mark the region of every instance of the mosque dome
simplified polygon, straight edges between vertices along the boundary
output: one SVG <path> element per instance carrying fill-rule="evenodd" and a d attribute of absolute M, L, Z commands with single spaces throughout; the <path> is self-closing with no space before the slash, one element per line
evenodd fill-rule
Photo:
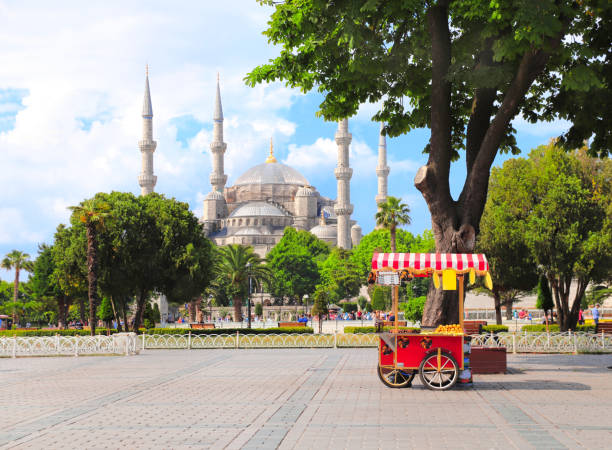
<path fill-rule="evenodd" d="M 323 240 L 327 240 L 336 239 L 337 235 L 337 229 L 336 225 L 317 225 L 310 230 L 310 233 L 314 234 L 318 238 Z"/>
<path fill-rule="evenodd" d="M 205 199 L 208 200 L 224 200 L 224 197 L 222 193 L 218 191 L 214 190 L 212 191 L 206 195 Z"/>
<path fill-rule="evenodd" d="M 246 217 L 262 216 L 273 217 L 284 217 L 288 215 L 277 207 L 269 203 L 263 202 L 251 202 L 237 208 L 230 214 L 229 218 Z"/>
<path fill-rule="evenodd" d="M 242 228 L 235 232 L 234 235 L 237 236 L 252 236 L 271 235 L 270 231 L 262 227 L 263 228 L 245 227 L 247 228 Z"/>
<path fill-rule="evenodd" d="M 253 167 L 241 175 L 234 184 L 235 186 L 257 184 L 279 184 L 304 186 L 309 184 L 305 177 L 296 170 L 284 164 L 276 162 L 267 162 Z"/>

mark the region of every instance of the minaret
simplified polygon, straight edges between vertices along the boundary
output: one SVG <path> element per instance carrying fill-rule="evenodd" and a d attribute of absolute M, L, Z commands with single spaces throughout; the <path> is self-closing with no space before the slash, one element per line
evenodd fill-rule
<path fill-rule="evenodd" d="M 139 184 L 141 188 L 141 195 L 146 195 L 153 192 L 158 177 L 153 174 L 153 154 L 156 148 L 157 143 L 152 139 L 152 122 L 153 114 L 149 87 L 148 70 L 148 64 L 146 68 L 145 90 L 142 114 L 143 122 L 143 134 L 142 139 L 139 143 L 139 147 L 142 155 L 142 170 L 138 178 Z"/>
<path fill-rule="evenodd" d="M 388 175 L 391 169 L 387 165 L 387 157 L 386 138 L 383 134 L 384 123 L 381 123 L 378 150 L 378 164 L 376 168 L 376 172 L 378 179 L 378 193 L 375 198 L 377 206 L 385 202 L 387 198 Z"/>
<path fill-rule="evenodd" d="M 226 143 L 223 142 L 223 115 L 221 101 L 219 82 L 219 76 L 217 73 L 217 86 L 215 103 L 214 107 L 213 124 L 213 140 L 210 145 L 211 152 L 213 157 L 212 166 L 212 172 L 210 176 L 210 181 L 214 191 L 222 193 L 224 192 L 224 187 L 227 180 L 227 175 L 224 174 L 224 154 L 226 150 Z"/>
<path fill-rule="evenodd" d="M 335 140 L 338 146 L 338 165 L 334 172 L 337 180 L 337 198 L 334 210 L 337 216 L 337 246 L 346 249 L 351 249 L 350 216 L 353 210 L 353 206 L 350 202 L 350 180 L 352 176 L 352 170 L 349 166 L 349 146 L 353 137 L 348 130 L 348 119 L 342 119 L 338 124 L 338 129 L 335 135 Z"/>

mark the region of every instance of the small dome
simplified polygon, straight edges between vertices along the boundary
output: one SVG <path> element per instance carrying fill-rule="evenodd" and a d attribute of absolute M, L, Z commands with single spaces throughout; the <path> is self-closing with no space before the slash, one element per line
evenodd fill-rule
<path fill-rule="evenodd" d="M 246 228 L 241 228 L 233 234 L 236 236 L 251 236 L 270 235 L 270 231 L 264 228 L 260 229 L 259 229 L 252 227 L 244 227 Z"/>
<path fill-rule="evenodd" d="M 215 190 L 206 195 L 205 200 L 224 200 L 224 197 L 222 193 L 218 191 Z"/>
<path fill-rule="evenodd" d="M 337 227 L 334 225 L 317 225 L 310 230 L 310 232 L 320 239 L 336 239 L 337 235 Z"/>
<path fill-rule="evenodd" d="M 296 193 L 296 197 L 314 197 L 315 195 L 314 190 L 308 186 L 304 186 L 299 189 Z"/>
<path fill-rule="evenodd" d="M 307 180 L 296 170 L 286 165 L 276 162 L 268 162 L 255 166 L 248 170 L 238 178 L 234 184 L 234 186 L 256 184 L 283 184 L 305 186 L 309 184 Z"/>
<path fill-rule="evenodd" d="M 278 217 L 284 217 L 288 215 L 279 209 L 279 208 L 269 203 L 263 202 L 251 202 L 246 204 L 239 207 L 232 212 L 229 217 L 233 218 L 238 217 L 245 217 L 262 216 L 271 217 L 269 216 Z"/>
<path fill-rule="evenodd" d="M 351 229 L 353 230 L 357 230 L 361 231 L 362 229 L 360 225 L 356 224 L 352 226 Z"/>

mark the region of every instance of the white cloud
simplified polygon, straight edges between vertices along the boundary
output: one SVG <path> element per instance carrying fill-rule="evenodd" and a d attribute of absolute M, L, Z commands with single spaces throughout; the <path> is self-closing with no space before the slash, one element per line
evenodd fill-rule
<path fill-rule="evenodd" d="M 549 122 L 538 122 L 534 124 L 529 122 L 523 116 L 518 116 L 513 120 L 512 124 L 519 134 L 527 134 L 540 137 L 553 135 L 560 135 L 565 132 L 570 128 L 571 124 L 569 121 L 559 119 Z"/>

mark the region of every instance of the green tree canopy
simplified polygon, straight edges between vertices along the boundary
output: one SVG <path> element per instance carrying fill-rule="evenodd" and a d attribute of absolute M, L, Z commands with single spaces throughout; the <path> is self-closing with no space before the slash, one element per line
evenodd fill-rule
<path fill-rule="evenodd" d="M 386 200 L 378 205 L 379 210 L 376 214 L 376 223 L 383 228 L 388 229 L 390 233 L 390 247 L 392 253 L 396 252 L 396 232 L 397 228 L 411 223 L 410 216 L 410 210 L 408 206 L 400 201 L 401 199 L 392 196 L 388 196 Z"/>
<path fill-rule="evenodd" d="M 362 276 L 357 265 L 351 258 L 351 252 L 335 246 L 326 259 L 320 263 L 321 283 L 319 289 L 325 289 L 328 293 L 328 300 L 334 302 L 355 296 L 359 293 L 360 287 L 364 284 L 365 280 Z"/>
<path fill-rule="evenodd" d="M 599 0 L 543 0 L 534 2 L 522 0 L 445 0 L 431 1 L 345 0 L 330 2 L 315 0 L 260 1 L 275 8 L 264 34 L 271 44 L 278 46 L 279 56 L 255 69 L 245 78 L 248 84 L 281 80 L 305 92 L 315 89 L 325 95 L 318 114 L 331 121 L 353 116 L 364 102 L 382 102 L 373 120 L 386 123 L 385 132 L 394 137 L 416 128 L 429 128 L 431 135 L 425 150 L 429 155 L 427 164 L 419 169 L 414 180 L 429 207 L 437 251 L 447 253 L 473 252 L 486 199 L 490 168 L 498 152 L 518 153 L 512 122 L 518 115 L 531 122 L 561 118 L 572 122 L 569 130 L 559 140 L 569 149 L 592 137 L 591 154 L 607 155 L 612 147 L 612 135 L 607 112 L 612 101 L 609 37 L 612 33 L 612 2 Z M 424 324 L 456 323 L 458 316 L 457 294 L 452 291 L 430 290 L 424 316 Z M 451 194 L 449 177 L 451 163 L 457 160 L 461 150 L 465 150 L 466 175 L 461 192 L 456 199 Z"/>
<path fill-rule="evenodd" d="M 543 310 L 546 314 L 554 308 L 554 304 L 552 296 L 548 283 L 548 281 L 544 275 L 541 275 L 538 280 L 537 293 L 536 308 Z"/>
<path fill-rule="evenodd" d="M 0 267 L 7 270 L 14 270 L 15 275 L 13 289 L 13 309 L 12 313 L 13 319 L 13 323 L 15 323 L 17 318 L 17 308 L 19 293 L 20 277 L 21 269 L 30 272 L 32 269 L 32 263 L 30 259 L 30 255 L 26 253 L 17 250 L 13 250 L 6 255 L 0 262 Z"/>

